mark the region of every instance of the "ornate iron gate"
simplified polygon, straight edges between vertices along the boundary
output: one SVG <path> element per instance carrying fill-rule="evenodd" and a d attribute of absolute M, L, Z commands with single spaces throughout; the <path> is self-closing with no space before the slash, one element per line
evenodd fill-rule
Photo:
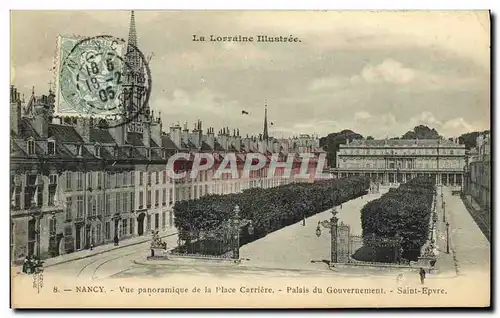
<path fill-rule="evenodd" d="M 349 255 L 352 256 L 357 250 L 363 246 L 363 239 L 361 235 L 350 235 L 349 238 Z"/>
<path fill-rule="evenodd" d="M 337 245 L 336 249 L 337 253 L 337 258 L 336 262 L 341 263 L 345 263 L 349 262 L 350 256 L 350 248 L 349 250 L 350 242 L 350 237 L 349 233 L 350 231 L 350 227 L 342 222 L 337 226 Z"/>
<path fill-rule="evenodd" d="M 218 228 L 209 231 L 195 230 L 187 231 L 183 234 L 184 239 L 179 239 L 178 247 L 171 254 L 184 255 L 189 255 L 207 257 L 234 258 L 238 257 L 237 249 L 239 249 L 238 242 L 239 231 L 229 222 L 225 222 Z"/>

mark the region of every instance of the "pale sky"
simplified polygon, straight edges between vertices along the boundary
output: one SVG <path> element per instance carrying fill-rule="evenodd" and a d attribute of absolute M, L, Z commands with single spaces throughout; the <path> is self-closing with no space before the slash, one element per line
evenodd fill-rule
<path fill-rule="evenodd" d="M 135 11 L 139 47 L 145 55 L 154 54 L 150 64 L 153 83 L 150 105 L 155 112 L 161 111 L 165 131 L 173 123 L 187 121 L 190 130 L 195 120 L 202 119 L 204 130 L 212 125 L 216 132 L 223 126 L 238 128 L 243 135 L 261 133 L 265 104 L 267 98 L 271 135 L 278 137 L 306 133 L 316 133 L 321 136 L 344 129 L 351 129 L 365 136 L 371 135 L 377 138 L 400 136 L 417 125 L 424 124 L 434 128 L 447 137 L 457 136 L 466 132 L 489 129 L 490 116 L 490 25 L 488 12 L 410 12 L 238 11 L 213 12 L 189 11 Z M 87 36 L 105 34 L 127 39 L 130 16 L 129 11 L 14 11 L 11 16 L 11 82 L 28 96 L 34 84 L 36 93 L 46 93 L 54 75 L 50 72 L 55 54 L 57 36 L 72 34 Z M 254 36 L 262 34 L 273 36 L 298 36 L 302 41 L 298 43 L 236 43 L 192 42 L 193 35 Z M 249 115 L 241 116 L 241 110 L 249 111 Z"/>

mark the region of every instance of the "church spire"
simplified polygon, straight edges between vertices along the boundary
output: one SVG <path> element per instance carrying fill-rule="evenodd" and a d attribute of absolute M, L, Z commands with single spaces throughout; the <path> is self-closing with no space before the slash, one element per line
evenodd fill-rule
<path fill-rule="evenodd" d="M 264 124 L 263 139 L 267 141 L 269 137 L 268 135 L 268 131 L 267 116 L 267 100 L 266 98 L 265 107 L 265 113 Z"/>
<path fill-rule="evenodd" d="M 137 37 L 135 21 L 135 14 L 133 10 L 131 11 L 129 28 L 128 43 L 130 45 L 132 45 L 137 47 Z"/>
<path fill-rule="evenodd" d="M 129 28 L 129 32 L 127 46 L 127 50 L 126 61 L 128 65 L 130 65 L 133 71 L 137 71 L 140 67 L 140 58 L 138 54 L 138 49 L 137 36 L 135 20 L 135 15 L 134 11 L 131 11 Z"/>

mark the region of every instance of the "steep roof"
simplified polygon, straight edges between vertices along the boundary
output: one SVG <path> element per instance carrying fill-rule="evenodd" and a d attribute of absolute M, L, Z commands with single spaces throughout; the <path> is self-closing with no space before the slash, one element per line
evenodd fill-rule
<path fill-rule="evenodd" d="M 117 142 L 115 140 L 107 129 L 91 128 L 90 131 L 90 142 L 96 142 L 102 144 L 113 144 Z"/>
<path fill-rule="evenodd" d="M 210 147 L 210 145 L 204 141 L 202 141 L 201 146 L 201 150 L 204 151 L 210 151 L 214 150 Z"/>
<path fill-rule="evenodd" d="M 188 141 L 187 146 L 189 149 L 197 149 L 197 147 L 190 141 Z"/>
<path fill-rule="evenodd" d="M 238 150 L 233 146 L 235 145 L 231 145 L 228 150 L 228 151 L 233 152 L 238 152 Z"/>
<path fill-rule="evenodd" d="M 142 141 L 142 136 L 140 133 L 136 133 L 131 132 L 127 133 L 127 143 L 134 146 L 144 146 L 143 142 Z"/>
<path fill-rule="evenodd" d="M 216 141 L 214 141 L 214 150 L 217 151 L 225 151 L 225 149 Z"/>
<path fill-rule="evenodd" d="M 30 120 L 27 118 L 22 118 L 20 121 L 18 138 L 23 139 L 31 137 L 38 139 L 41 137 L 31 125 Z"/>
<path fill-rule="evenodd" d="M 14 157 L 26 157 L 27 155 L 27 154 L 15 141 L 11 140 L 11 151 L 10 155 Z"/>
<path fill-rule="evenodd" d="M 61 142 L 70 143 L 83 143 L 83 139 L 82 138 L 77 132 L 74 127 L 70 126 L 53 124 L 49 124 L 48 129 L 48 137 L 52 137 L 56 140 Z"/>
<path fill-rule="evenodd" d="M 174 142 L 166 135 L 163 135 L 162 138 L 162 147 L 168 149 L 173 149 L 177 150 L 178 149 Z"/>
<path fill-rule="evenodd" d="M 361 146 L 365 146 L 382 147 L 386 146 L 391 147 L 393 146 L 398 147 L 426 146 L 437 146 L 439 142 L 439 146 L 455 146 L 459 147 L 462 145 L 458 145 L 448 140 L 426 139 L 417 139 L 419 140 L 411 139 L 385 140 L 386 139 L 370 140 L 363 140 L 357 139 L 352 141 L 348 144 L 339 146 L 344 147 L 354 146 L 352 147 Z"/>
<path fill-rule="evenodd" d="M 150 141 L 150 146 L 154 148 L 156 148 L 160 147 L 152 138 Z"/>

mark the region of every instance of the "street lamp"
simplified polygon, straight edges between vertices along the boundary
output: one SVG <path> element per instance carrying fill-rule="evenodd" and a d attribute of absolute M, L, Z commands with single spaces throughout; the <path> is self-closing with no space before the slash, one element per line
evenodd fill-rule
<path fill-rule="evenodd" d="M 447 221 L 446 226 L 446 228 L 447 242 L 446 252 L 447 254 L 451 253 L 449 251 L 449 224 Z"/>
<path fill-rule="evenodd" d="M 336 216 L 337 212 L 336 207 L 333 207 L 331 212 L 333 216 L 329 219 L 331 220 L 318 221 L 318 224 L 316 230 L 316 236 L 319 237 L 322 235 L 321 226 L 325 228 L 329 228 L 330 229 L 331 237 L 331 262 L 336 264 L 337 260 L 337 225 L 338 219 Z"/>
<path fill-rule="evenodd" d="M 446 222 L 446 212 L 445 207 L 445 203 L 444 201 L 442 206 L 443 210 L 443 222 Z"/>
<path fill-rule="evenodd" d="M 433 223 L 431 231 L 431 242 L 434 239 L 433 234 L 434 230 L 436 227 L 436 223 L 438 219 L 437 214 L 435 211 L 433 214 L 432 220 L 433 218 Z"/>
<path fill-rule="evenodd" d="M 233 258 L 235 259 L 239 259 L 240 236 L 240 230 L 241 226 L 246 226 L 248 223 L 248 234 L 253 236 L 254 232 L 254 228 L 252 220 L 245 219 L 241 219 L 240 216 L 240 208 L 237 204 L 234 208 L 234 213 L 232 218 L 231 219 L 234 237 L 233 237 L 235 244 L 233 248 Z"/>
<path fill-rule="evenodd" d="M 319 237 L 321 236 L 321 234 L 320 221 L 318 221 L 318 224 L 316 230 L 316 236 Z"/>
<path fill-rule="evenodd" d="M 233 251 L 233 258 L 238 259 L 239 259 L 239 237 L 240 221 L 240 217 L 239 215 L 240 209 L 238 205 L 237 204 L 234 208 L 234 214 L 232 220 L 233 229 L 233 233 L 234 237 L 233 238 L 235 241 L 235 245 Z"/>

